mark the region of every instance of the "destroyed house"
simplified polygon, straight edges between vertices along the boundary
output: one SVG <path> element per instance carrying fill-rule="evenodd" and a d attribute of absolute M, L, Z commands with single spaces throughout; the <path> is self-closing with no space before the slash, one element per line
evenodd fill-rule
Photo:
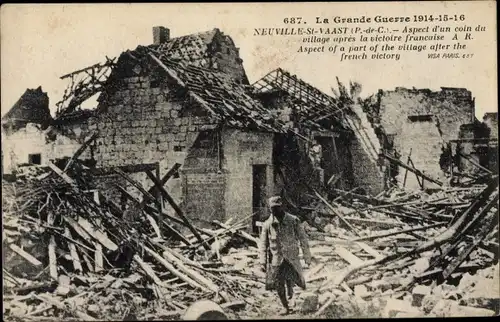
<path fill-rule="evenodd" d="M 380 90 L 377 94 L 366 99 L 363 103 L 363 109 L 373 126 L 380 129 L 386 142 L 381 142 L 383 153 L 388 153 L 401 162 L 419 171 L 430 179 L 440 183 L 447 181 L 449 161 L 443 160 L 454 154 L 446 152 L 451 144 L 461 137 L 461 127 L 475 122 L 475 103 L 471 93 L 468 89 L 442 87 L 440 91 L 433 91 L 426 89 L 417 89 L 397 88 L 393 91 Z M 399 184 L 411 188 L 436 187 L 436 183 L 431 182 L 401 169 L 394 174 Z"/>
<path fill-rule="evenodd" d="M 7 133 L 11 133 L 19 129 L 24 127 L 29 123 L 37 124 L 42 127 L 47 127 L 50 123 L 52 119 L 49 108 L 49 100 L 47 93 L 43 92 L 41 86 L 36 89 L 27 89 L 17 102 L 13 106 L 2 118 L 2 127 Z"/>
<path fill-rule="evenodd" d="M 105 169 L 115 167 L 131 169 L 156 167 L 158 177 L 162 176 L 177 163 L 181 164 L 178 177 L 168 182 L 167 187 L 174 199 L 196 226 L 203 226 L 214 220 L 224 221 L 229 218 L 245 222 L 262 220 L 267 211 L 267 198 L 274 194 L 283 194 L 288 205 L 298 212 L 308 199 L 304 189 L 320 189 L 325 186 L 347 188 L 357 185 L 368 186 L 369 176 L 360 174 L 351 165 L 364 160 L 368 163 L 363 169 L 373 170 L 375 181 L 380 182 L 380 170 L 359 134 L 350 129 L 354 117 L 348 113 L 347 103 L 334 99 L 280 68 L 267 75 L 253 85 L 249 85 L 238 51 L 231 39 L 218 30 L 170 39 L 168 29 L 154 27 L 153 32 L 154 44 L 123 52 L 118 58 L 63 76 L 71 79 L 72 83 L 61 101 L 53 124 L 58 133 L 81 145 L 89 144 L 79 159 L 90 159 L 97 168 Z M 98 106 L 91 111 L 78 108 L 82 102 L 99 93 Z M 319 161 L 314 167 L 309 156 L 315 140 L 321 147 Z M 130 175 L 145 187 L 152 185 L 145 173 L 137 172 Z M 119 195 L 120 191 L 107 177 L 106 195 Z M 140 192 L 131 186 L 125 189 L 140 200 Z M 72 157 L 78 148 L 67 151 L 66 157 Z M 76 82 L 77 75 L 85 74 L 82 81 Z M 107 70 L 110 74 L 101 78 Z"/>

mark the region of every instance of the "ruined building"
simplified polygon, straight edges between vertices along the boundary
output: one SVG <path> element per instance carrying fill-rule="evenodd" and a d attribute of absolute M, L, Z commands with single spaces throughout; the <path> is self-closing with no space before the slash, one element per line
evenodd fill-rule
<path fill-rule="evenodd" d="M 475 104 L 471 92 L 462 88 L 452 88 L 442 87 L 440 91 L 433 91 L 426 89 L 415 89 L 397 88 L 393 91 L 380 91 L 363 102 L 363 108 L 373 127 L 378 133 L 383 149 L 383 153 L 388 153 L 440 182 L 445 182 L 451 173 L 462 175 L 466 172 L 477 172 L 479 168 L 466 159 L 458 160 L 462 154 L 475 159 L 479 164 L 479 155 L 484 154 L 480 149 L 464 146 L 466 139 L 490 137 L 481 130 L 485 126 L 475 118 Z M 421 188 L 422 180 L 400 168 L 394 175 L 399 184 L 403 184 L 409 188 Z M 424 182 L 424 186 L 431 187 L 436 186 L 431 182 Z"/>
<path fill-rule="evenodd" d="M 487 144 L 488 148 L 488 166 L 490 170 L 494 172 L 498 172 L 498 113 L 497 112 L 493 113 L 485 113 L 483 118 L 483 122 L 489 129 L 489 140 L 486 142 L 482 142 L 482 144 Z"/>
<path fill-rule="evenodd" d="M 28 163 L 45 165 L 50 160 L 72 157 L 79 148 L 89 144 L 78 158 L 99 169 L 120 167 L 145 186 L 152 186 L 143 169 L 156 169 L 158 176 L 162 176 L 176 163 L 181 164 L 178 177 L 168 183 L 167 189 L 187 215 L 199 226 L 216 219 L 223 221 L 229 218 L 243 221 L 262 220 L 266 212 L 266 199 L 273 194 L 282 194 L 288 206 L 301 215 L 308 202 L 308 191 L 358 188 L 374 196 L 387 187 L 388 180 L 392 175 L 402 182 L 402 175 L 386 164 L 380 153 L 399 151 L 402 161 L 413 147 L 412 157 L 415 167 L 439 178 L 442 143 L 459 137 L 460 125 L 471 123 L 474 118 L 474 102 L 469 91 L 445 88 L 440 92 L 400 89 L 390 92 L 383 91 L 364 101 L 358 100 L 359 89 L 353 83 L 348 90 L 339 84 L 340 96 L 334 97 L 323 93 L 311 85 L 282 69 L 273 70 L 253 84 L 249 84 L 238 49 L 231 38 L 217 29 L 202 33 L 172 38 L 167 27 L 154 27 L 153 32 L 154 44 L 125 51 L 117 57 L 63 76 L 70 84 L 57 108 L 56 118 L 31 117 L 29 122 L 2 129 L 6 133 L 2 148 L 5 172 L 15 172 L 18 165 Z M 116 177 L 108 176 L 103 179 L 104 192 L 122 203 Z M 93 110 L 82 109 L 81 104 L 96 95 L 98 104 Z M 37 143 L 29 145 L 16 143 L 21 139 Z M 320 151 L 316 159 L 311 159 L 311 151 Z M 10 111 L 4 123 L 16 113 Z M 413 184 L 414 176 L 409 176 L 408 184 Z M 132 195 L 135 188 L 125 187 Z M 34 128 L 31 123 L 44 124 Z M 42 110 L 49 108 L 47 100 Z"/>

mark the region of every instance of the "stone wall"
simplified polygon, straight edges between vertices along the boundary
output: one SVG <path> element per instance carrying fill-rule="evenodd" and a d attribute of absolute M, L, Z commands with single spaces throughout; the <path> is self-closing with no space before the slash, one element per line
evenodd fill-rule
<path fill-rule="evenodd" d="M 71 157 L 80 147 L 81 143 L 75 139 L 70 138 L 51 128 L 42 131 L 37 124 L 29 123 L 24 127 L 11 134 L 2 133 L 2 146 L 4 173 L 11 173 L 20 165 L 29 163 L 29 154 L 40 154 L 41 160 L 41 165 L 47 165 L 49 160 L 67 157 Z M 90 159 L 92 153 L 90 148 L 83 152 L 79 159 Z"/>
<path fill-rule="evenodd" d="M 200 130 L 213 127 L 213 121 L 188 101 L 174 93 L 164 82 L 159 82 L 152 76 L 146 76 L 146 70 L 141 75 L 137 76 L 127 75 L 116 81 L 117 91 L 108 95 L 94 126 L 99 132 L 96 142 L 95 158 L 97 162 L 97 167 L 107 167 L 142 164 L 159 163 L 161 177 L 176 162 L 183 163 L 186 156 L 186 152 L 196 139 Z M 152 184 L 145 174 L 134 174 L 133 177 L 144 185 L 148 187 Z M 130 192 L 138 193 L 133 188 Z"/>
<path fill-rule="evenodd" d="M 386 133 L 394 136 L 394 148 L 401 156 L 401 161 L 406 162 L 408 154 L 412 150 L 411 156 L 416 168 L 439 180 L 444 180 L 444 174 L 441 170 L 439 164 L 443 144 L 448 141 L 459 137 L 460 125 L 474 122 L 474 101 L 469 90 L 457 88 L 444 88 L 440 91 L 434 92 L 427 90 L 396 88 L 396 91 L 379 91 L 377 99 L 372 99 L 371 114 L 375 113 Z M 407 180 L 406 187 L 411 188 L 418 188 L 419 186 L 414 175 L 409 173 Z M 398 176 L 398 182 L 402 184 L 405 171 L 401 170 Z"/>
<path fill-rule="evenodd" d="M 214 40 L 212 44 L 212 50 L 214 51 L 213 58 L 213 68 L 229 75 L 238 82 L 244 84 L 248 84 L 248 80 L 243 65 L 243 61 L 240 57 L 239 52 L 239 48 L 236 47 L 230 36 L 217 32 L 214 37 Z"/>
<path fill-rule="evenodd" d="M 483 121 L 488 127 L 491 131 L 490 134 L 490 138 L 498 138 L 498 113 L 485 113 L 484 118 L 483 116 Z"/>
<path fill-rule="evenodd" d="M 225 182 L 226 174 L 221 171 L 221 143 L 219 131 L 203 131 L 198 136 L 195 142 L 188 151 L 186 158 L 181 170 L 181 178 L 184 201 L 184 206 L 186 213 L 190 218 L 194 222 L 200 226 L 209 226 L 210 221 L 215 220 L 225 221 L 225 210 L 224 206 L 225 188 Z"/>
<path fill-rule="evenodd" d="M 226 220 L 225 198 L 226 184 L 226 174 L 222 172 L 214 172 L 210 170 L 198 169 L 182 170 L 182 187 L 184 198 L 184 209 L 186 214 L 196 227 L 210 227 L 211 220 L 218 220 L 222 222 Z"/>
<path fill-rule="evenodd" d="M 201 227 L 206 226 L 213 220 L 225 221 L 231 217 L 235 222 L 241 219 L 251 224 L 253 208 L 253 165 L 266 165 L 266 182 L 265 200 L 272 193 L 273 179 L 272 154 L 273 144 L 273 134 L 263 133 L 244 132 L 234 129 L 227 129 L 221 132 L 201 133 L 207 143 L 202 144 L 198 139 L 188 152 L 185 163 L 181 171 L 181 177 L 184 200 L 184 208 L 188 216 Z"/>
<path fill-rule="evenodd" d="M 354 136 L 352 139 L 349 151 L 352 160 L 353 186 L 364 190 L 365 192 L 374 196 L 380 193 L 385 188 L 384 177 L 384 171 L 379 166 L 376 160 L 372 159 L 370 154 L 366 150 L 363 145 L 358 136 Z"/>
<path fill-rule="evenodd" d="M 253 206 L 252 202 L 253 188 L 253 165 L 266 165 L 266 193 L 265 200 L 273 193 L 273 138 L 274 134 L 270 133 L 245 132 L 234 129 L 226 129 L 222 134 L 222 143 L 224 154 L 223 170 L 226 171 L 225 207 L 227 218 L 234 218 L 234 222 L 242 220 L 248 223 L 251 228 Z"/>

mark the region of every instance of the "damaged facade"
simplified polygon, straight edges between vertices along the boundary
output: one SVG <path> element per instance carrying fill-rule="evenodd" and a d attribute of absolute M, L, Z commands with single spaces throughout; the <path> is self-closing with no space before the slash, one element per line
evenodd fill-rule
<path fill-rule="evenodd" d="M 305 183 L 318 188 L 318 172 L 312 166 L 307 154 L 314 139 L 323 146 L 321 158 L 321 178 L 334 186 L 350 188 L 356 180 L 352 167 L 351 144 L 357 138 L 342 119 L 342 112 L 334 99 L 284 71 L 279 70 L 272 76 L 268 75 L 260 82 L 266 82 L 267 88 L 258 85 L 250 86 L 237 48 L 231 38 L 217 29 L 199 34 L 170 38 L 170 31 L 163 27 L 153 27 L 154 44 L 122 53 L 112 66 L 112 60 L 63 76 L 73 81 L 58 106 L 57 117 L 49 122 L 49 127 L 27 133 L 29 126 L 10 135 L 8 141 L 17 142 L 17 137 L 37 140 L 36 148 L 23 150 L 8 164 L 15 164 L 19 158 L 30 164 L 23 152 L 41 154 L 41 164 L 48 160 L 72 156 L 90 134 L 97 133 L 95 140 L 79 158 L 89 160 L 99 168 L 157 164 L 160 176 L 177 162 L 181 164 L 179 179 L 169 181 L 171 191 L 186 213 L 197 224 L 231 217 L 248 221 L 261 220 L 266 208 L 266 200 L 272 194 L 281 193 L 297 212 L 306 201 L 300 192 L 299 181 L 306 177 Z M 78 109 L 80 103 L 99 92 L 98 105 L 94 110 Z M 103 69 L 113 66 L 105 81 L 100 79 Z M 144 173 L 132 175 L 140 182 L 148 181 Z M 80 81 L 75 80 L 82 73 L 90 75 Z"/>
<path fill-rule="evenodd" d="M 279 303 L 266 295 L 257 226 L 269 213 L 267 198 L 280 193 L 286 209 L 301 217 L 314 259 L 304 275 L 310 291 L 297 293 L 297 317 L 387 317 L 499 315 L 499 290 L 488 286 L 498 285 L 498 228 L 497 113 L 488 113 L 480 123 L 474 116 L 474 99 L 468 90 L 444 88 L 440 91 L 398 89 L 360 100 L 361 84 L 351 82 L 346 88 L 337 78 L 338 89 L 330 96 L 279 67 L 250 85 L 233 41 L 218 30 L 171 39 L 168 28 L 154 27 L 154 44 L 123 52 L 120 56 L 60 77 L 71 81 L 52 119 L 47 95 L 40 88 L 27 91 L 3 119 L 2 153 L 9 155 L 3 186 L 3 245 L 6 316 L 18 320 L 27 316 L 77 317 L 82 320 L 109 319 L 178 319 L 191 320 L 189 312 L 207 298 L 230 310 L 239 312 L 236 318 L 266 318 L 266 311 L 275 314 Z M 444 178 L 474 179 L 450 189 L 444 186 Z M 94 109 L 83 109 L 82 103 L 99 96 Z"/>
<path fill-rule="evenodd" d="M 424 174 L 434 179 L 438 182 L 447 182 L 449 177 L 455 175 L 464 175 L 464 173 L 478 171 L 478 167 L 465 160 L 462 155 L 476 159 L 479 164 L 479 154 L 485 153 L 467 146 L 467 139 L 474 138 L 489 139 L 488 135 L 480 130 L 486 126 L 475 119 L 475 104 L 471 92 L 466 89 L 442 87 L 440 91 L 433 91 L 426 89 L 415 89 L 397 88 L 393 91 L 386 91 L 380 90 L 377 94 L 370 97 L 363 102 L 363 108 L 378 136 L 384 151 L 403 162 L 419 170 Z M 399 184 L 403 184 L 409 188 L 419 188 L 426 185 L 421 179 L 400 169 L 393 174 Z M 427 182 L 427 187 L 436 187 L 435 183 Z"/>
<path fill-rule="evenodd" d="M 99 168 L 145 165 L 157 167 L 157 176 L 163 176 L 176 162 L 182 165 L 176 180 L 170 180 L 168 188 L 185 213 L 198 225 L 228 218 L 249 222 L 264 219 L 267 198 L 273 194 L 283 195 L 289 207 L 300 214 L 308 212 L 301 209 L 310 202 L 303 188 L 334 190 L 356 188 L 375 196 L 387 187 L 388 177 L 395 175 L 379 155 L 380 151 L 398 151 L 405 159 L 412 141 L 414 166 L 435 177 L 440 175 L 439 157 L 443 143 L 459 136 L 460 124 L 469 124 L 474 118 L 474 101 L 467 90 L 445 88 L 440 92 L 401 89 L 391 92 L 382 91 L 362 103 L 339 84 L 341 95 L 335 99 L 283 70 L 277 68 L 250 86 L 237 48 L 231 38 L 217 29 L 202 33 L 172 38 L 167 27 L 153 27 L 154 44 L 123 52 L 116 60 L 107 59 L 106 64 L 98 64 L 64 76 L 72 82 L 58 106 L 56 118 L 33 118 L 29 123 L 44 123 L 38 130 L 22 124 L 11 129 L 3 146 L 5 172 L 15 171 L 16 165 L 24 163 L 45 164 L 49 159 L 70 158 L 93 133 L 96 137 L 79 157 Z M 98 106 L 92 110 L 79 109 L 81 102 L 99 93 Z M 133 173 L 133 178 L 145 184 L 149 178 L 143 173 Z M 309 155 L 320 145 L 317 165 Z M 36 140 L 32 148 L 26 149 L 26 143 L 19 144 L 20 140 Z M 408 185 L 416 185 L 415 176 L 408 176 Z M 48 109 L 48 97 L 43 106 L 46 116 Z M 400 170 L 397 179 L 402 182 L 403 174 Z M 12 111 L 3 119 L 13 119 Z M 84 75 L 82 81 L 76 81 L 78 75 Z M 110 185 L 108 191 L 116 190 L 115 185 Z"/>

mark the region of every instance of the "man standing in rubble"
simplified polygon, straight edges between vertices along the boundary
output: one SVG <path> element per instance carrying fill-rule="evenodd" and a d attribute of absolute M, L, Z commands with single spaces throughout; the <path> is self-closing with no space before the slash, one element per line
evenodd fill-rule
<path fill-rule="evenodd" d="M 293 287 L 297 285 L 305 290 L 306 286 L 302 268 L 299 257 L 299 242 L 307 269 L 312 260 L 306 233 L 300 221 L 297 217 L 285 212 L 282 207 L 281 197 L 276 196 L 269 199 L 269 207 L 271 211 L 270 217 L 264 222 L 260 236 L 259 251 L 259 257 L 261 266 L 261 270 L 266 272 L 266 290 L 277 290 L 278 295 L 281 302 L 285 309 L 283 316 L 291 313 L 288 302 L 293 296 Z"/>

